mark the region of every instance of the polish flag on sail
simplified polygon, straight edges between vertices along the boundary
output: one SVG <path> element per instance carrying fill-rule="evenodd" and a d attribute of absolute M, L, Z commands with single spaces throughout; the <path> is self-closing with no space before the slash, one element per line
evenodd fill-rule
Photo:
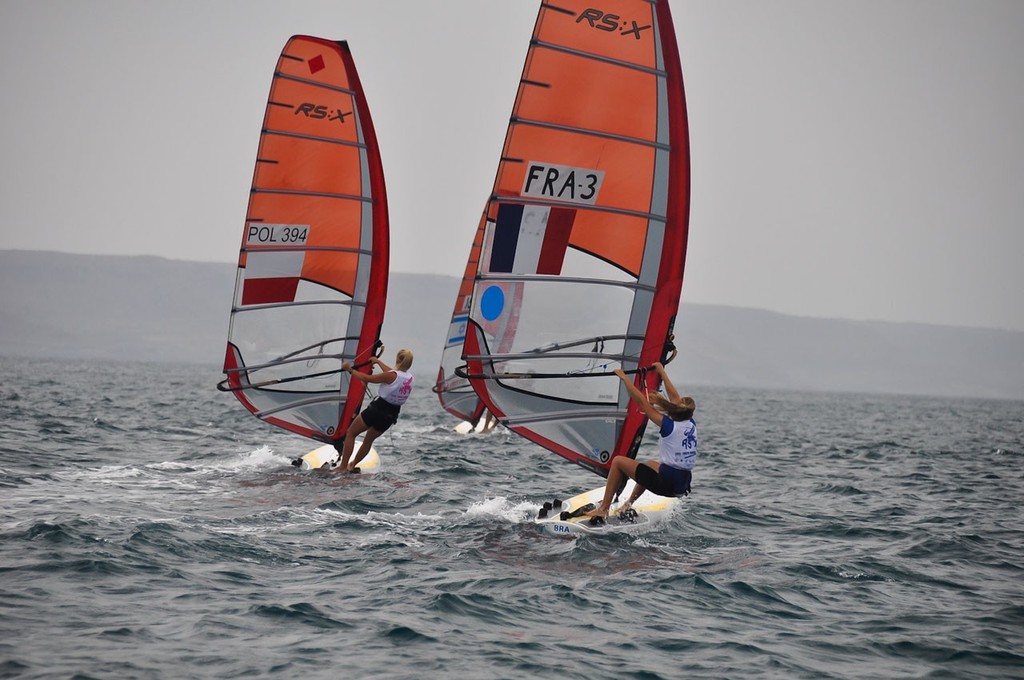
<path fill-rule="evenodd" d="M 488 271 L 492 273 L 544 274 L 558 275 L 561 271 L 576 211 L 569 208 L 527 205 L 500 204 L 491 240 Z"/>
<path fill-rule="evenodd" d="M 305 255 L 304 251 L 269 252 L 251 251 L 247 253 L 241 304 L 246 305 L 285 303 L 294 301 L 302 270 Z"/>

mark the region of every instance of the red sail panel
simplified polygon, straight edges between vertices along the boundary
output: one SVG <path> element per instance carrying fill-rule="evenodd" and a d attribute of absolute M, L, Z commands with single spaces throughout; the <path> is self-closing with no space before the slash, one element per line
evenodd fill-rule
<path fill-rule="evenodd" d="M 483 405 L 467 380 L 454 372 L 464 363 L 462 359 L 462 349 L 467 329 L 475 274 L 481 254 L 481 247 L 486 221 L 484 216 L 476 230 L 465 270 L 457 294 L 444 345 L 438 374 L 433 390 L 437 395 L 442 408 L 457 418 L 474 423 L 480 418 L 483 412 Z"/>
<path fill-rule="evenodd" d="M 647 388 L 657 388 L 655 375 L 641 371 L 664 357 L 679 303 L 687 239 L 689 200 L 689 154 L 687 120 L 677 45 L 667 0 L 622 0 L 604 9 L 583 0 L 541 4 L 484 222 L 480 259 L 473 273 L 474 288 L 463 350 L 465 374 L 484 403 L 513 431 L 598 473 L 605 475 L 615 455 L 634 455 L 646 421 L 612 371 L 618 367 L 642 376 Z M 499 342 L 488 326 L 500 325 L 513 316 L 517 321 Z M 510 304 L 503 290 L 513 284 L 521 289 L 517 304 Z"/>
<path fill-rule="evenodd" d="M 433 390 L 438 396 L 442 408 L 457 418 L 474 423 L 483 415 L 484 406 L 466 378 L 459 375 L 458 371 L 465 363 L 462 357 L 471 308 L 474 283 L 480 259 L 485 256 L 482 250 L 483 236 L 488 225 L 486 214 L 477 228 L 462 280 L 456 298 L 443 350 L 437 378 Z M 514 282 L 500 284 L 501 294 L 508 299 L 511 312 L 495 322 L 484 322 L 481 329 L 489 339 L 491 345 L 499 351 L 508 351 L 514 338 L 518 317 L 515 311 L 522 300 L 522 285 Z"/>
<path fill-rule="evenodd" d="M 263 420 L 293 432 L 326 442 L 341 437 L 361 405 L 366 386 L 341 371 L 342 362 L 364 363 L 375 353 L 383 320 L 388 272 L 388 213 L 382 166 L 367 103 L 347 43 L 296 35 L 285 44 L 273 76 L 261 135 L 243 236 L 224 368 L 227 386 L 249 410 Z"/>

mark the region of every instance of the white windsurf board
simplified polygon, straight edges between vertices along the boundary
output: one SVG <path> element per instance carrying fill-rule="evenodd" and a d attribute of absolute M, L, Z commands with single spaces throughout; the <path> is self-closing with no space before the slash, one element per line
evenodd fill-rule
<path fill-rule="evenodd" d="M 478 423 L 476 427 L 469 421 L 462 421 L 456 425 L 453 429 L 456 433 L 465 435 L 472 433 L 478 433 L 482 432 L 483 424 L 483 418 Z"/>
<path fill-rule="evenodd" d="M 328 469 L 335 470 L 339 461 L 339 454 L 332 444 L 325 444 L 292 461 L 292 464 L 302 470 L 321 470 L 325 464 L 330 465 Z M 380 468 L 380 458 L 376 449 L 372 447 L 358 466 L 360 473 L 369 474 L 378 472 Z M 361 440 L 356 440 L 353 454 L 357 452 L 361 444 Z"/>
<path fill-rule="evenodd" d="M 621 502 L 613 502 L 605 523 L 592 524 L 589 517 L 583 515 L 584 507 L 590 505 L 596 508 L 600 504 L 604 494 L 604 486 L 579 494 L 556 505 L 554 499 L 540 509 L 534 521 L 546 533 L 553 536 L 572 537 L 580 535 L 635 531 L 666 519 L 682 499 L 659 496 L 647 491 L 632 505 L 632 512 L 620 513 L 622 502 L 629 498 L 635 485 L 630 479 L 620 495 Z"/>

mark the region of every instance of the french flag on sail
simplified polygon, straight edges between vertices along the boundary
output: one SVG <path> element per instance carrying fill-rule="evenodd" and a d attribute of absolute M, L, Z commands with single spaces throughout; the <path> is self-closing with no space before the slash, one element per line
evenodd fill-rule
<path fill-rule="evenodd" d="M 576 211 L 570 208 L 509 204 L 500 204 L 492 237 L 489 261 L 489 273 L 547 274 L 558 275 L 561 271 Z"/>
<path fill-rule="evenodd" d="M 301 251 L 283 252 L 267 252 L 251 251 L 247 253 L 241 304 L 246 305 L 285 303 L 294 301 L 301 275 L 305 253 Z"/>

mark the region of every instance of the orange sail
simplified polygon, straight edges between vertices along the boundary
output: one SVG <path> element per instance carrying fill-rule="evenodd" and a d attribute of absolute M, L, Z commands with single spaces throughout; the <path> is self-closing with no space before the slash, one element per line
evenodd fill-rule
<path fill-rule="evenodd" d="M 618 367 L 636 375 L 642 387 L 657 389 L 657 376 L 645 369 L 669 357 L 683 276 L 688 228 L 690 174 L 687 118 L 677 44 L 667 0 L 622 0 L 600 7 L 586 0 L 561 0 L 541 4 L 484 221 L 463 346 L 464 366 L 460 369 L 486 406 L 506 427 L 555 453 L 605 476 L 615 455 L 635 456 L 646 421 L 612 371 Z M 510 285 L 522 289 L 517 300 L 507 295 Z M 511 329 L 496 334 L 487 330 L 496 327 Z"/>
<path fill-rule="evenodd" d="M 366 385 L 341 371 L 343 361 L 364 365 L 377 349 L 384 312 L 388 272 L 388 213 L 383 174 L 377 143 L 365 98 L 347 43 L 294 35 L 282 51 L 271 84 L 242 239 L 221 389 L 229 390 L 257 417 L 287 430 L 326 442 L 341 437 L 361 405 Z"/>
<path fill-rule="evenodd" d="M 459 368 L 463 365 L 462 350 L 468 323 L 475 277 L 478 272 L 484 235 L 488 221 L 485 214 L 478 227 L 471 249 L 464 275 L 459 288 L 447 335 L 437 378 L 433 390 L 437 394 L 442 407 L 452 415 L 475 424 L 483 414 L 484 406 L 467 379 L 458 374 Z M 506 352 L 514 339 L 518 318 L 517 310 L 522 299 L 522 283 L 512 281 L 498 284 L 509 301 L 509 312 L 490 322 L 485 322 L 481 327 L 488 339 L 488 344 L 498 352 Z"/>
<path fill-rule="evenodd" d="M 462 348 L 468 324 L 474 281 L 478 266 L 486 219 L 482 219 L 474 238 L 464 275 L 459 287 L 443 350 L 437 378 L 433 389 L 444 409 L 458 418 L 475 424 L 483 413 L 483 404 L 467 379 L 456 374 L 456 370 L 462 365 Z"/>

